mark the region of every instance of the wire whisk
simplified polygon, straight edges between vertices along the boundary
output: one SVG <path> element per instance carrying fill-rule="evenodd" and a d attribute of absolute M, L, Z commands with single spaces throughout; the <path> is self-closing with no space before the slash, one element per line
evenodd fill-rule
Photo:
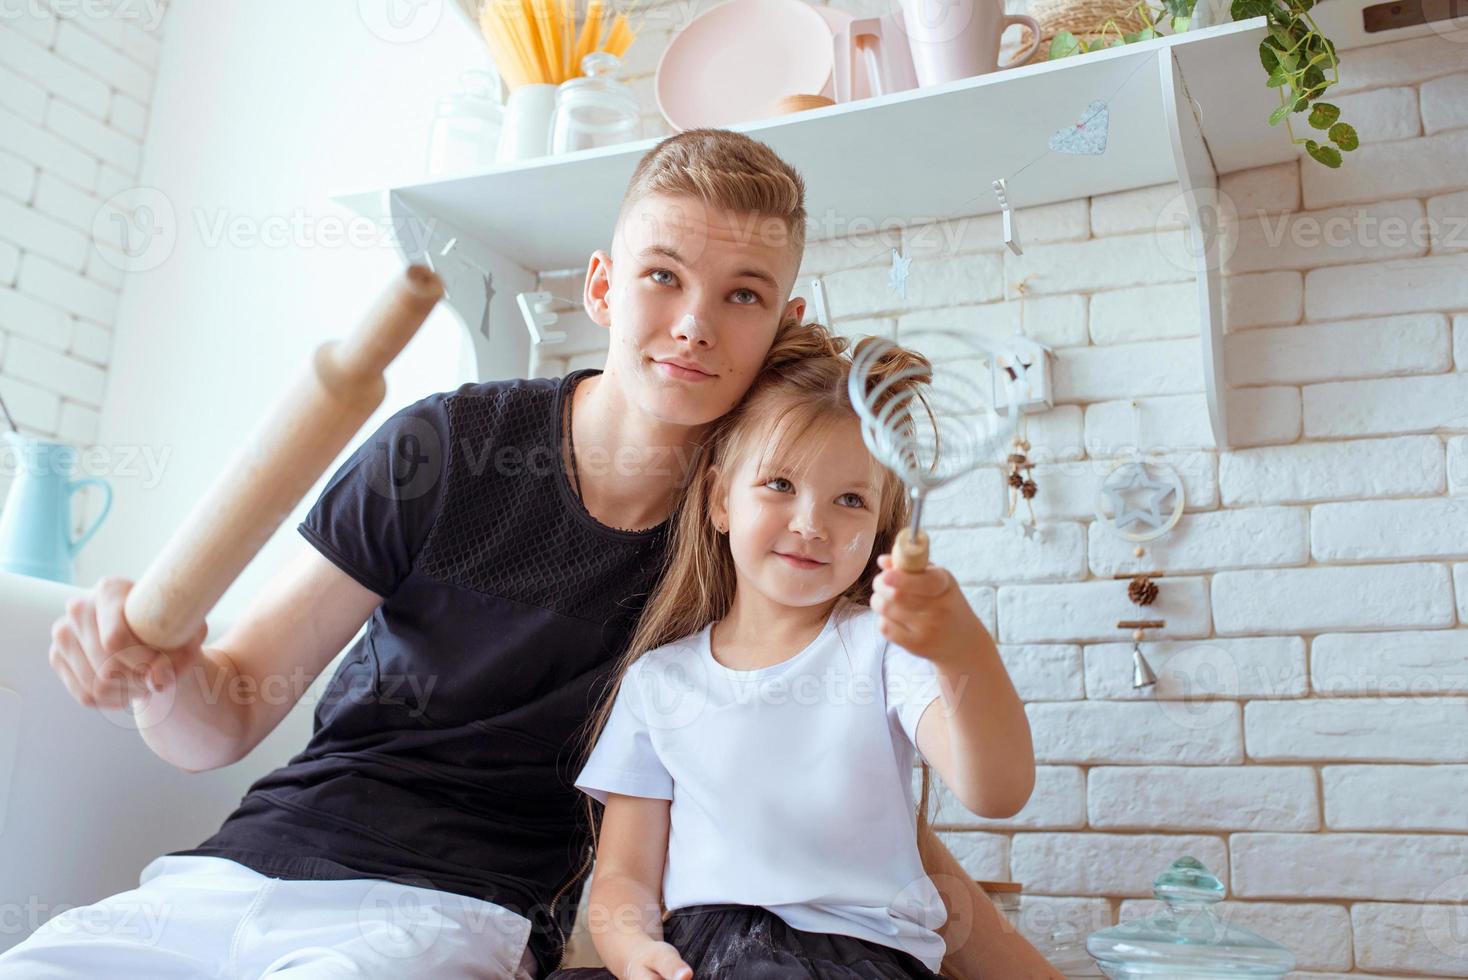
<path fill-rule="evenodd" d="M 860 421 L 864 443 L 875 458 L 900 478 L 912 500 L 910 524 L 899 532 L 893 547 L 894 562 L 901 571 L 922 572 L 928 565 L 928 537 L 922 529 L 923 506 L 929 494 L 977 468 L 1002 461 L 994 452 L 1008 447 L 1021 412 L 1014 406 L 1002 416 L 993 403 L 1001 388 L 993 383 L 993 352 L 978 339 L 961 332 L 936 328 L 903 330 L 901 347 L 924 355 L 928 364 L 914 363 L 896 370 L 877 370 L 884 356 L 899 347 L 893 340 L 871 337 L 854 352 L 847 392 Z"/>

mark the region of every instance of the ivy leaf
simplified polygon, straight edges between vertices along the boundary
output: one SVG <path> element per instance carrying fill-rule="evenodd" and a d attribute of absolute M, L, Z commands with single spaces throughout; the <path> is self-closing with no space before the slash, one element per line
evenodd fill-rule
<path fill-rule="evenodd" d="M 1333 169 L 1341 167 L 1342 159 L 1339 151 L 1334 147 L 1320 144 L 1313 140 L 1306 140 L 1306 149 L 1310 156 L 1322 164 Z"/>
<path fill-rule="evenodd" d="M 1289 76 L 1278 70 L 1271 74 L 1267 82 L 1267 87 L 1272 88 L 1281 87 L 1289 82 Z"/>
<path fill-rule="evenodd" d="M 1277 50 L 1274 54 L 1279 65 L 1283 67 L 1288 71 L 1292 73 L 1299 71 L 1300 66 L 1298 53 L 1281 50 Z"/>
<path fill-rule="evenodd" d="M 1061 31 L 1056 34 L 1052 41 L 1049 51 L 1049 58 L 1053 60 L 1079 54 L 1081 50 L 1080 41 L 1070 32 Z"/>
<path fill-rule="evenodd" d="M 1340 111 L 1338 107 L 1330 103 L 1316 102 L 1308 118 L 1309 125 L 1315 129 L 1328 130 L 1339 119 Z"/>
<path fill-rule="evenodd" d="M 1164 7 L 1174 20 L 1181 19 L 1186 20 L 1192 16 L 1196 0 L 1164 0 Z"/>
<path fill-rule="evenodd" d="M 1287 102 L 1276 109 L 1270 114 L 1269 121 L 1269 125 L 1276 125 L 1286 117 L 1292 109 L 1292 105 Z"/>
<path fill-rule="evenodd" d="M 1359 140 L 1356 132 L 1353 127 L 1345 123 L 1337 123 L 1328 130 L 1328 136 L 1342 151 L 1351 151 L 1359 147 Z"/>
<path fill-rule="evenodd" d="M 1231 7 L 1231 16 L 1234 21 L 1245 20 L 1268 14 L 1272 5 L 1268 0 L 1233 0 Z"/>
<path fill-rule="evenodd" d="M 1138 40 L 1148 40 L 1156 38 L 1160 36 L 1154 28 L 1149 26 L 1144 28 L 1138 32 Z M 1183 22 L 1186 24 L 1186 20 Z"/>
<path fill-rule="evenodd" d="M 1273 37 L 1266 37 L 1259 45 L 1259 55 L 1264 68 L 1268 72 L 1272 74 L 1276 69 L 1280 68 L 1279 53 L 1280 49 L 1279 44 Z"/>

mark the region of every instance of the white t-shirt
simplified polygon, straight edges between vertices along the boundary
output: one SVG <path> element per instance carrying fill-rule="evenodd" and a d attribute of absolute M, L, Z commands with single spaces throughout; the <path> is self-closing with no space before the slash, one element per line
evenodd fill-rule
<path fill-rule="evenodd" d="M 669 910 L 710 902 L 763 906 L 798 930 L 853 936 L 909 952 L 937 972 L 946 946 L 936 931 L 946 917 L 940 894 L 924 871 L 918 851 L 912 775 L 919 717 L 940 691 L 932 664 L 880 636 L 874 610 L 840 599 L 819 635 L 793 658 L 767 668 L 733 671 L 712 658 L 711 625 L 693 635 L 650 651 L 632 665 L 619 688 L 608 722 L 575 785 L 604 803 L 609 793 L 671 800 L 668 853 L 662 887 Z"/>

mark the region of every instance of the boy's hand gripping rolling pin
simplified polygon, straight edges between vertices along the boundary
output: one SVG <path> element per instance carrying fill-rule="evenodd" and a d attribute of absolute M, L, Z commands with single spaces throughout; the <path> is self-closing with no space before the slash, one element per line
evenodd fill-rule
<path fill-rule="evenodd" d="M 128 627 L 147 645 L 165 651 L 183 646 L 198 634 L 208 612 L 382 401 L 385 394 L 384 370 L 416 333 L 443 293 L 442 280 L 427 267 L 411 266 L 386 291 L 346 341 L 328 341 L 315 350 L 311 366 L 262 421 L 127 595 L 124 612 Z"/>

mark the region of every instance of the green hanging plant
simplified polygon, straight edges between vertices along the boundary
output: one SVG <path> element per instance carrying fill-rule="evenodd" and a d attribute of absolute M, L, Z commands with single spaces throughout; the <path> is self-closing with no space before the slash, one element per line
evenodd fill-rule
<path fill-rule="evenodd" d="M 1267 17 L 1268 34 L 1259 46 L 1260 59 L 1268 76 L 1267 86 L 1280 90 L 1281 105 L 1268 117 L 1271 125 L 1285 122 L 1293 143 L 1303 145 L 1310 156 L 1327 167 L 1338 168 L 1342 162 L 1342 152 L 1354 151 L 1360 144 L 1354 127 L 1341 120 L 1338 106 L 1319 100 L 1329 86 L 1338 83 L 1338 59 L 1333 42 L 1319 33 L 1318 27 L 1308 13 L 1315 0 L 1233 0 L 1230 13 L 1235 21 L 1261 16 Z M 1308 125 L 1325 133 L 1325 140 L 1296 136 L 1288 116 L 1309 108 Z"/>

